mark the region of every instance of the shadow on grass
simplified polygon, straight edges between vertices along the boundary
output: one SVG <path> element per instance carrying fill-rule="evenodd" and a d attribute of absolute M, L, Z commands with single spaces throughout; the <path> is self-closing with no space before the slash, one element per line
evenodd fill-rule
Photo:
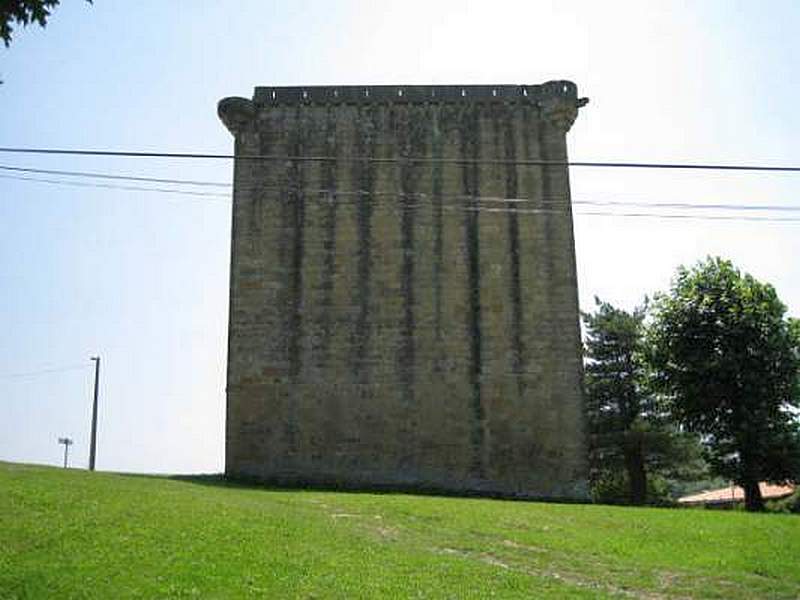
<path fill-rule="evenodd" d="M 481 491 L 467 491 L 460 492 L 432 487 L 412 486 L 364 485 L 345 484 L 334 482 L 300 482 L 296 480 L 267 480 L 229 477 L 222 473 L 204 474 L 178 474 L 172 475 L 132 473 L 112 473 L 117 476 L 167 480 L 212 487 L 270 492 L 292 493 L 315 492 L 380 495 L 396 495 L 470 499 L 489 499 L 513 502 L 521 502 L 595 506 L 634 510 L 649 509 L 692 511 L 712 510 L 716 512 L 722 509 L 706 506 L 684 506 L 677 504 L 651 504 L 638 506 L 577 500 L 561 498 L 533 497 L 514 496 Z M 794 512 L 789 509 L 770 507 L 770 509 L 757 514 L 780 514 Z M 731 512 L 745 512 L 740 508 L 736 508 Z"/>
<path fill-rule="evenodd" d="M 399 495 L 473 499 L 489 499 L 519 502 L 542 502 L 564 504 L 592 504 L 591 501 L 585 501 L 562 498 L 555 498 L 516 496 L 485 491 L 468 490 L 456 491 L 429 486 L 419 486 L 377 485 L 373 484 L 363 485 L 339 482 L 321 481 L 274 480 L 265 480 L 243 477 L 230 477 L 218 472 L 218 474 L 176 475 L 165 476 L 167 479 L 204 486 L 282 492 L 323 492 L 380 495 Z"/>

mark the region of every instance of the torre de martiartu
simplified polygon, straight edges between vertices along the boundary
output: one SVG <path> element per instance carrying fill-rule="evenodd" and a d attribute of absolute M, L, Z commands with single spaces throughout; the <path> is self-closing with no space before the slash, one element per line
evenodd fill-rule
<path fill-rule="evenodd" d="M 276 483 L 420 489 L 528 497 L 580 499 L 586 496 L 586 447 L 583 419 L 581 348 L 566 136 L 582 104 L 573 82 L 555 81 L 540 85 L 424 86 L 257 87 L 253 99 L 227 98 L 219 103 L 219 116 L 235 138 L 235 151 L 227 399 L 226 474 Z"/>

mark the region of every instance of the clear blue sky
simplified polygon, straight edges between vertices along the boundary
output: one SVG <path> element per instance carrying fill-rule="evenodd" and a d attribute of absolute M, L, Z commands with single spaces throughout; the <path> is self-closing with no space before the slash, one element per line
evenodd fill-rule
<path fill-rule="evenodd" d="M 769 10 L 754 2 L 327 2 L 95 1 L 94 5 L 68 0 L 55 11 L 47 28 L 18 30 L 10 48 L 0 52 L 0 146 L 131 149 L 145 151 L 231 152 L 232 139 L 216 118 L 216 101 L 230 95 L 250 96 L 255 85 L 419 83 L 538 83 L 551 79 L 572 79 L 590 100 L 568 137 L 572 159 L 799 164 L 800 97 L 800 8 L 795 2 L 769 2 Z M 74 466 L 87 464 L 92 372 L 88 357 L 99 353 L 103 358 L 98 465 L 99 469 L 154 472 L 209 472 L 222 470 L 230 217 L 228 202 L 143 192 L 59 186 L 0 177 L 0 459 L 59 464 L 58 436 L 73 436 Z M 575 225 L 582 306 L 590 309 L 594 295 L 631 308 L 646 294 L 665 289 L 676 267 L 711 254 L 727 256 L 756 277 L 773 283 L 792 315 L 800 315 L 800 224 L 577 216 Z M 572 172 L 573 200 L 800 205 L 800 175 L 662 172 L 574 168 Z M 0 165 L 230 181 L 231 165 L 225 162 L 0 155 Z M 81 364 L 86 368 L 27 376 L 19 374 Z"/>

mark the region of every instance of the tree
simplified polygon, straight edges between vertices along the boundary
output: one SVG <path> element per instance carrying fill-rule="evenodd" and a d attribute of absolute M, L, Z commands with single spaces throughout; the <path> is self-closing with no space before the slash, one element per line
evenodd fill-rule
<path fill-rule="evenodd" d="M 60 4 L 60 0 L 0 0 L 0 35 L 6 47 L 10 46 L 14 29 L 13 24 L 21 24 L 25 26 L 32 23 L 38 23 L 41 27 L 45 27 L 53 9 Z M 91 4 L 93 0 L 85 0 Z"/>
<path fill-rule="evenodd" d="M 659 389 L 669 397 L 673 414 L 687 429 L 702 434 L 712 471 L 743 486 L 746 505 L 747 510 L 762 510 L 763 504 L 758 481 L 783 482 L 800 477 L 800 435 L 793 411 L 800 407 L 798 327 L 784 318 L 786 310 L 773 288 L 736 269 L 731 262 L 711 257 L 691 269 L 680 267 L 669 292 L 656 298 L 651 338 L 653 350 L 651 359 Z"/>
<path fill-rule="evenodd" d="M 789 318 L 788 323 L 789 333 L 793 341 L 796 353 L 800 360 L 800 319 L 794 318 Z"/>
<path fill-rule="evenodd" d="M 38 23 L 41 27 L 45 27 L 53 9 L 59 5 L 60 0 L 1 0 L 0 5 L 0 34 L 6 47 L 9 47 L 14 29 L 13 24 L 21 24 L 25 26 L 32 23 Z M 85 0 L 91 4 L 93 0 Z"/>
<path fill-rule="evenodd" d="M 631 504 L 644 504 L 652 494 L 653 475 L 673 477 L 692 474 L 696 471 L 699 457 L 696 440 L 682 434 L 671 424 L 650 387 L 644 335 L 646 307 L 639 307 L 630 314 L 596 298 L 597 310 L 592 314 L 582 314 L 586 329 L 586 369 L 587 413 L 590 436 L 590 467 L 593 492 L 596 498 L 605 501 L 625 501 Z M 618 498 L 621 487 L 625 488 L 623 498 Z"/>
<path fill-rule="evenodd" d="M 58 5 L 60 0 L 4 0 L 0 6 L 0 36 L 3 40 L 6 47 L 10 45 L 13 29 L 12 23 L 18 23 L 26 26 L 31 23 L 38 23 L 41 27 L 45 27 L 52 9 Z"/>

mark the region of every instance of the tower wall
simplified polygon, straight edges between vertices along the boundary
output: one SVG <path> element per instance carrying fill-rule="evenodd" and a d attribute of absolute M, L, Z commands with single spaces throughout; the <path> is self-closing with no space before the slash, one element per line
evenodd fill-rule
<path fill-rule="evenodd" d="M 493 86 L 256 88 L 253 100 L 230 98 L 220 101 L 219 114 L 236 138 L 231 271 L 226 440 L 226 474 L 281 483 L 421 488 L 538 497 L 583 498 L 586 474 L 576 276 L 565 137 L 581 103 L 571 82 L 551 82 L 538 86 Z"/>

